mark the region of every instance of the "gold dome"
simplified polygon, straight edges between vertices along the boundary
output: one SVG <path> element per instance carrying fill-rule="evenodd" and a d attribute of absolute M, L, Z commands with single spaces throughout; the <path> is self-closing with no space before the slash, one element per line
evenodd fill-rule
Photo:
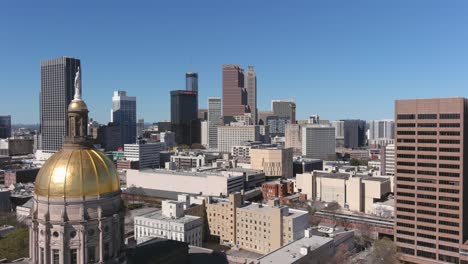
<path fill-rule="evenodd" d="M 119 178 L 113 163 L 110 159 L 101 152 L 90 148 L 80 148 L 66 147 L 47 160 L 38 173 L 35 184 L 35 194 L 41 196 L 71 198 L 78 198 L 84 196 L 95 196 L 120 190 L 120 183 Z"/>
<path fill-rule="evenodd" d="M 86 103 L 82 100 L 72 100 L 68 107 L 68 111 L 71 112 L 84 111 L 88 111 L 88 109 Z"/>

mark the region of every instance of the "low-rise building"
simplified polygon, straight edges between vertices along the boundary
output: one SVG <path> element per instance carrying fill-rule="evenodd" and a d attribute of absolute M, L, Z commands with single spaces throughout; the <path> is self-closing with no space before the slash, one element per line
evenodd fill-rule
<path fill-rule="evenodd" d="M 257 259 L 260 264 L 264 263 L 293 264 L 314 264 L 327 263 L 332 260 L 339 247 L 347 250 L 343 253 L 349 253 L 354 247 L 354 235 L 353 231 L 343 232 L 338 234 L 332 238 L 312 234 L 315 231 L 311 229 L 306 229 L 304 237 L 286 245 Z"/>
<path fill-rule="evenodd" d="M 203 167 L 211 163 L 221 156 L 217 153 L 208 153 L 197 150 L 191 150 L 187 151 L 178 151 L 169 158 L 174 168 L 178 170 L 189 170 L 193 168 L 198 168 Z"/>
<path fill-rule="evenodd" d="M 317 159 L 309 159 L 300 157 L 293 159 L 293 174 L 294 178 L 297 174 L 300 174 L 310 172 L 317 170 L 323 170 L 323 160 Z"/>
<path fill-rule="evenodd" d="M 251 156 L 251 168 L 256 169 L 263 170 L 266 177 L 276 177 L 293 178 L 293 148 L 258 148 L 250 150 Z"/>
<path fill-rule="evenodd" d="M 158 168 L 160 165 L 160 152 L 164 150 L 165 146 L 164 143 L 156 142 L 158 143 L 148 143 L 141 141 L 135 144 L 125 144 L 124 147 L 125 159 L 133 161 L 139 161 L 139 169 L 146 168 Z"/>
<path fill-rule="evenodd" d="M 294 194 L 294 182 L 292 181 L 286 181 L 280 180 L 278 181 L 272 181 L 263 183 L 261 187 L 263 200 L 266 201 L 277 198 L 281 199 L 281 198 Z"/>
<path fill-rule="evenodd" d="M 327 202 L 336 202 L 342 207 L 354 211 L 368 213 L 372 213 L 373 209 L 373 204 L 380 201 L 388 195 L 391 191 L 391 180 L 387 177 L 372 177 L 365 175 L 358 175 L 346 173 L 331 173 L 314 171 L 313 173 L 298 174 L 296 178 L 296 189 L 302 193 L 306 194 L 308 199 L 317 200 Z"/>
<path fill-rule="evenodd" d="M 26 169 L 20 169 L 8 171 L 5 172 L 5 179 L 4 177 L 5 186 L 9 186 L 13 184 L 22 183 L 31 183 L 35 182 L 35 180 L 40 168 L 30 168 Z"/>
<path fill-rule="evenodd" d="M 244 187 L 244 178 L 243 173 L 239 172 L 227 171 L 202 172 L 173 171 L 158 169 L 145 169 L 141 170 L 127 170 L 127 187 L 136 187 L 142 189 L 155 190 L 159 190 L 167 192 L 209 195 L 218 196 L 226 196 L 234 192 L 241 191 Z"/>
<path fill-rule="evenodd" d="M 242 195 L 238 193 L 231 194 L 227 200 L 218 200 L 214 199 L 207 204 L 207 214 L 210 230 L 210 234 L 219 238 L 221 243 L 235 246 L 239 248 L 263 254 L 270 252 L 304 236 L 304 231 L 308 226 L 308 214 L 306 211 L 294 210 L 279 204 L 279 200 L 271 200 L 267 205 L 254 203 L 244 203 Z"/>
<path fill-rule="evenodd" d="M 116 163 L 117 170 L 137 169 L 139 169 L 139 161 L 130 160 L 122 159 L 118 159 Z"/>
<path fill-rule="evenodd" d="M 194 246 L 202 246 L 202 239 L 203 221 L 200 217 L 188 215 L 184 215 L 184 202 L 174 201 L 162 201 L 162 211 L 156 211 L 140 216 L 134 218 L 134 232 L 137 243 L 142 243 L 154 237 L 160 237 L 185 242 Z"/>

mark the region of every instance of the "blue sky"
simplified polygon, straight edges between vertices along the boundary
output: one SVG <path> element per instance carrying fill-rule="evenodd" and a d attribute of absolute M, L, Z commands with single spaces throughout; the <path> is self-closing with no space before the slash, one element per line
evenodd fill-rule
<path fill-rule="evenodd" d="M 367 119 L 392 118 L 395 98 L 415 98 L 468 96 L 468 1 L 399 0 L 385 1 L 332 0 L 316 1 L 227 0 L 197 1 L 31 1 L 12 0 L 0 2 L 0 114 L 11 114 L 14 123 L 37 123 L 39 118 L 40 60 L 54 57 L 71 56 L 82 60 L 84 98 L 91 111 L 90 116 L 103 123 L 109 121 L 112 92 L 120 88 L 137 97 L 138 117 L 142 117 L 148 122 L 170 119 L 169 90 L 185 88 L 185 71 L 199 72 L 200 107 L 205 107 L 208 96 L 221 96 L 221 64 L 255 65 L 258 81 L 258 104 L 260 110 L 269 110 L 271 99 L 296 99 L 299 119 L 318 113 L 322 119 L 356 118 Z"/>

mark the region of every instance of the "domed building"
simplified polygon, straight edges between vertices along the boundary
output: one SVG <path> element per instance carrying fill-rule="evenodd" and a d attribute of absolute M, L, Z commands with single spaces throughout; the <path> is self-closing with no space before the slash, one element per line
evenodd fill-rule
<path fill-rule="evenodd" d="M 81 82 L 78 70 L 75 82 L 75 96 L 68 108 L 68 132 L 63 149 L 58 152 L 48 159 L 39 172 L 36 179 L 30 230 L 30 263 L 47 264 L 121 263 L 125 258 L 123 253 L 124 245 L 124 211 L 121 196 L 119 177 L 112 161 L 101 152 L 93 148 L 87 137 L 88 109 L 85 103 L 81 98 Z"/>

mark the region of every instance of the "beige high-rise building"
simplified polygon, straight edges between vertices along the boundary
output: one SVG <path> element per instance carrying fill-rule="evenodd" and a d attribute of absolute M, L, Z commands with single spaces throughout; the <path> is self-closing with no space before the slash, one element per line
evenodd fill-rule
<path fill-rule="evenodd" d="M 395 176 L 395 214 L 395 241 L 401 254 L 401 260 L 408 263 L 468 263 L 468 223 L 465 217 L 468 211 L 465 178 L 468 172 L 463 162 L 468 159 L 465 155 L 468 141 L 464 138 L 467 134 L 468 99 L 462 98 L 443 98 L 439 99 L 401 100 L 395 101 L 396 129 L 395 156 L 396 161 Z"/>
<path fill-rule="evenodd" d="M 288 148 L 293 148 L 293 155 L 302 155 L 302 130 L 300 125 L 298 124 L 286 124 L 285 133 L 285 147 Z"/>
<path fill-rule="evenodd" d="M 289 178 L 293 177 L 293 148 L 253 148 L 250 150 L 251 164 L 251 168 L 264 171 L 266 177 L 280 177 Z"/>
<path fill-rule="evenodd" d="M 229 195 L 229 200 L 225 201 L 218 201 L 214 200 L 207 204 L 207 213 L 210 232 L 211 236 L 219 236 L 221 243 L 236 245 L 237 247 L 262 254 L 268 253 L 304 236 L 304 230 L 308 228 L 308 213 L 304 211 L 291 209 L 286 206 L 280 206 L 278 200 L 270 200 L 267 205 L 252 203 L 243 203 L 241 195 L 238 193 Z"/>

